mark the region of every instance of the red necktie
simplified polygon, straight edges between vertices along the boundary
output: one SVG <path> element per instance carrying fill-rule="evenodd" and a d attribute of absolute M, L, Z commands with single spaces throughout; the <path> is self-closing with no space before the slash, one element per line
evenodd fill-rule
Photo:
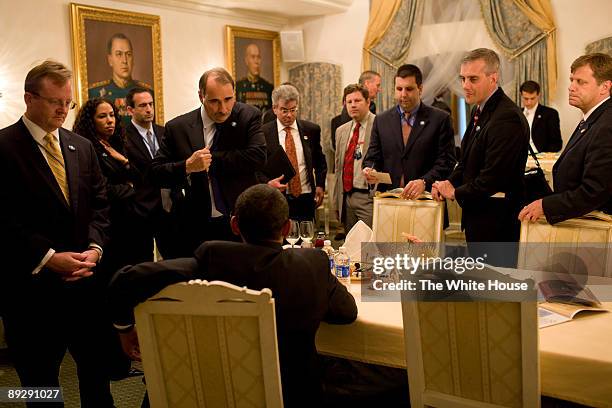
<path fill-rule="evenodd" d="M 343 188 L 345 192 L 349 192 L 353 188 L 354 166 L 354 157 L 357 144 L 359 139 L 359 134 L 360 124 L 361 123 L 357 122 L 354 128 L 352 136 L 346 151 L 344 159 L 343 174 Z"/>
<path fill-rule="evenodd" d="M 301 194 L 301 183 L 298 162 L 295 144 L 292 136 L 290 127 L 286 127 L 285 130 L 286 134 L 285 139 L 285 150 L 288 157 L 294 169 L 296 174 L 289 182 L 289 191 L 292 196 L 297 197 Z"/>

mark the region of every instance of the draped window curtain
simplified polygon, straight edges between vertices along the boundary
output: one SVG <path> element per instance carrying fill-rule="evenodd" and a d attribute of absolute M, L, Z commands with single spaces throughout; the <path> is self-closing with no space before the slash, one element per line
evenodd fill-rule
<path fill-rule="evenodd" d="M 541 102 L 545 104 L 555 93 L 557 80 L 555 27 L 550 0 L 479 0 L 482 17 L 492 41 L 513 64 L 513 80 L 512 89 L 507 90 L 510 96 L 518 102 L 520 84 L 529 79 L 539 82 L 542 86 Z M 363 60 L 363 68 L 374 70 L 382 74 L 383 91 L 378 97 L 378 106 L 385 110 L 394 104 L 394 79 L 396 68 L 408 61 L 410 46 L 414 38 L 415 27 L 420 27 L 423 22 L 423 8 L 432 7 L 432 0 L 372 0 L 370 18 L 364 43 Z M 448 80 L 448 87 L 457 90 L 452 75 Z M 466 31 L 454 33 L 458 35 L 465 35 Z M 477 44 L 474 49 L 488 44 Z M 453 32 L 446 35 L 453 36 Z M 451 42 L 457 41 L 454 37 Z"/>
<path fill-rule="evenodd" d="M 307 63 L 296 66 L 289 69 L 289 81 L 296 86 L 300 93 L 299 118 L 319 124 L 321 128 L 321 144 L 326 157 L 328 169 L 333 169 L 334 155 L 331 145 L 331 131 L 330 126 L 331 120 L 337 113 L 338 108 L 342 100 L 342 68 L 338 64 L 322 63 Z"/>

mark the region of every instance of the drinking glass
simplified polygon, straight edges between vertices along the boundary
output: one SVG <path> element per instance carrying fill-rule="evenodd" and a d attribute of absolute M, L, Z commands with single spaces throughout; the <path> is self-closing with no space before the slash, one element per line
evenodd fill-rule
<path fill-rule="evenodd" d="M 298 221 L 294 220 L 290 220 L 291 226 L 288 235 L 286 236 L 286 240 L 290 243 L 292 248 L 294 248 L 294 244 L 299 240 L 300 236 L 300 229 Z"/>
<path fill-rule="evenodd" d="M 314 225 L 312 221 L 301 221 L 299 227 L 300 231 L 300 235 L 302 239 L 304 242 L 311 243 L 311 242 L 314 237 Z"/>

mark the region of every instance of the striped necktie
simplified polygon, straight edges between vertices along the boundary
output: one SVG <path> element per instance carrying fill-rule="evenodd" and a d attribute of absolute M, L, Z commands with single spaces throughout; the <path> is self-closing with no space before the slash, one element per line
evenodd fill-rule
<path fill-rule="evenodd" d="M 50 168 L 65 198 L 67 203 L 70 203 L 69 196 L 69 191 L 66 174 L 64 160 L 61 152 L 53 134 L 47 133 L 44 138 L 45 142 L 44 148 L 47 156 L 47 160 Z"/>

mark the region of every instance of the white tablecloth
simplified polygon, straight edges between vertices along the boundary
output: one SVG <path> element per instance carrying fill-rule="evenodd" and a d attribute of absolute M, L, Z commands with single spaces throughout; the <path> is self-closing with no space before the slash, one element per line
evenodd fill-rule
<path fill-rule="evenodd" d="M 588 315 L 578 316 L 569 322 L 540 329 L 541 389 L 544 395 L 598 407 L 612 407 L 612 313 L 599 313 Z M 318 331 L 316 340 L 317 348 L 321 353 L 360 361 L 401 368 L 405 367 L 404 337 L 400 302 L 360 302 L 360 285 L 352 285 L 352 291 L 358 303 L 359 314 L 357 320 L 349 325 L 331 325 L 323 323 Z M 612 302 L 605 302 L 604 307 L 612 311 Z"/>

